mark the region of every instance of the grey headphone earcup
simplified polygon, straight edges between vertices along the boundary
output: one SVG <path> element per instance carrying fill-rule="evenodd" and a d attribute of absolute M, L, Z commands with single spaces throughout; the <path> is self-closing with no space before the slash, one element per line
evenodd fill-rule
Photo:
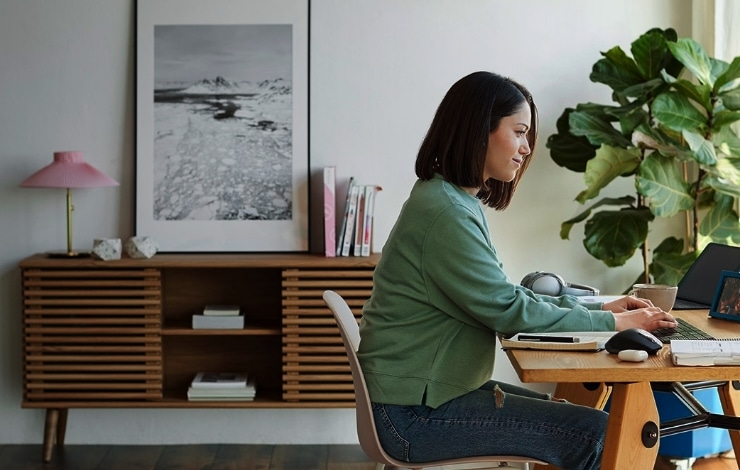
<path fill-rule="evenodd" d="M 560 296 L 565 283 L 557 276 L 549 273 L 545 273 L 533 280 L 531 290 L 536 293 L 553 296 Z"/>
<path fill-rule="evenodd" d="M 531 290 L 532 288 L 532 281 L 542 273 L 541 271 L 536 271 L 538 272 L 533 272 L 526 275 L 525 276 L 522 280 L 520 284 L 525 287 Z"/>

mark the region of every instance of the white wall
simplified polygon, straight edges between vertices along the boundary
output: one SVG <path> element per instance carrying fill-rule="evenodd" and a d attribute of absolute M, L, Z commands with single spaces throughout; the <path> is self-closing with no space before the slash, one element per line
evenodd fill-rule
<path fill-rule="evenodd" d="M 353 174 L 363 182 L 383 185 L 378 201 L 376 246 L 381 248 L 414 179 L 413 164 L 417 149 L 442 95 L 456 79 L 474 70 L 490 70 L 514 77 L 530 88 L 540 109 L 541 139 L 534 161 L 509 211 L 489 214 L 494 241 L 514 281 L 537 269 L 555 271 L 576 282 L 590 283 L 604 290 L 628 285 L 641 269 L 638 259 L 623 268 L 609 270 L 585 254 L 576 229 L 571 241 L 559 240 L 559 225 L 579 209 L 572 199 L 583 186 L 580 176 L 553 165 L 544 143 L 564 107 L 586 101 L 607 102 L 608 88 L 587 81 L 591 66 L 604 50 L 618 44 L 627 50 L 631 41 L 651 27 L 675 27 L 681 36 L 691 34 L 691 0 L 626 0 L 607 2 L 584 0 L 313 0 L 311 31 L 311 162 L 314 178 L 323 165 L 337 164 L 340 186 Z M 20 189 L 17 184 L 50 161 L 54 150 L 80 149 L 92 164 L 121 182 L 121 187 L 76 191 L 75 240 L 78 247 L 90 247 L 94 238 L 133 236 L 134 175 L 134 6 L 120 0 L 3 0 L 0 4 L 0 379 L 0 443 L 41 443 L 44 411 L 21 409 L 20 279 L 17 262 L 33 253 L 65 247 L 64 197 L 58 191 Z M 183 443 L 206 442 L 293 443 L 355 443 L 352 410 L 70 410 L 67 443 Z M 511 381 L 514 373 L 502 357 L 497 370 Z M 628 185 L 615 194 L 630 192 Z"/>

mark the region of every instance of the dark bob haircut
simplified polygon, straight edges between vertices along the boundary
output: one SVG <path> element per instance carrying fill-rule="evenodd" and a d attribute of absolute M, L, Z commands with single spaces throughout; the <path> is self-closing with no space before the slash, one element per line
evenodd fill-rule
<path fill-rule="evenodd" d="M 417 155 L 415 170 L 418 178 L 428 180 L 433 178 L 434 173 L 439 173 L 447 181 L 461 187 L 480 188 L 477 196 L 484 204 L 497 210 L 502 210 L 508 207 L 518 184 L 529 165 L 535 146 L 537 135 L 537 110 L 531 95 L 527 89 L 513 80 L 490 72 L 473 72 L 458 80 L 449 90 L 441 102 Z M 510 183 L 491 179 L 482 182 L 489 135 L 499 127 L 502 118 L 512 115 L 526 102 L 531 110 L 532 120 L 527 135 L 531 152 L 524 161 L 515 178 Z"/>

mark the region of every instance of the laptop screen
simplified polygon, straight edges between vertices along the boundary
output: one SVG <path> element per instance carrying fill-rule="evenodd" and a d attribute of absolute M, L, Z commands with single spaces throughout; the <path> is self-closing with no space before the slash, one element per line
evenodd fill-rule
<path fill-rule="evenodd" d="M 705 248 L 678 284 L 677 298 L 703 304 L 707 306 L 711 305 L 717 286 L 723 270 L 738 271 L 740 267 L 740 247 L 726 245 L 714 243 L 710 243 Z"/>

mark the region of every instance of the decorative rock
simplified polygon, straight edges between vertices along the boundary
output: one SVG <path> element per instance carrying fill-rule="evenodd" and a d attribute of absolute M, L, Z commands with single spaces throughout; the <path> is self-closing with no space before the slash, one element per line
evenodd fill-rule
<path fill-rule="evenodd" d="M 150 258 L 155 255 L 158 249 L 158 244 L 153 238 L 146 236 L 136 236 L 128 239 L 125 246 L 127 254 L 132 258 Z"/>
<path fill-rule="evenodd" d="M 122 243 L 120 238 L 107 238 L 105 239 L 95 239 L 93 245 L 92 252 L 92 256 L 97 259 L 105 261 L 121 259 Z"/>

